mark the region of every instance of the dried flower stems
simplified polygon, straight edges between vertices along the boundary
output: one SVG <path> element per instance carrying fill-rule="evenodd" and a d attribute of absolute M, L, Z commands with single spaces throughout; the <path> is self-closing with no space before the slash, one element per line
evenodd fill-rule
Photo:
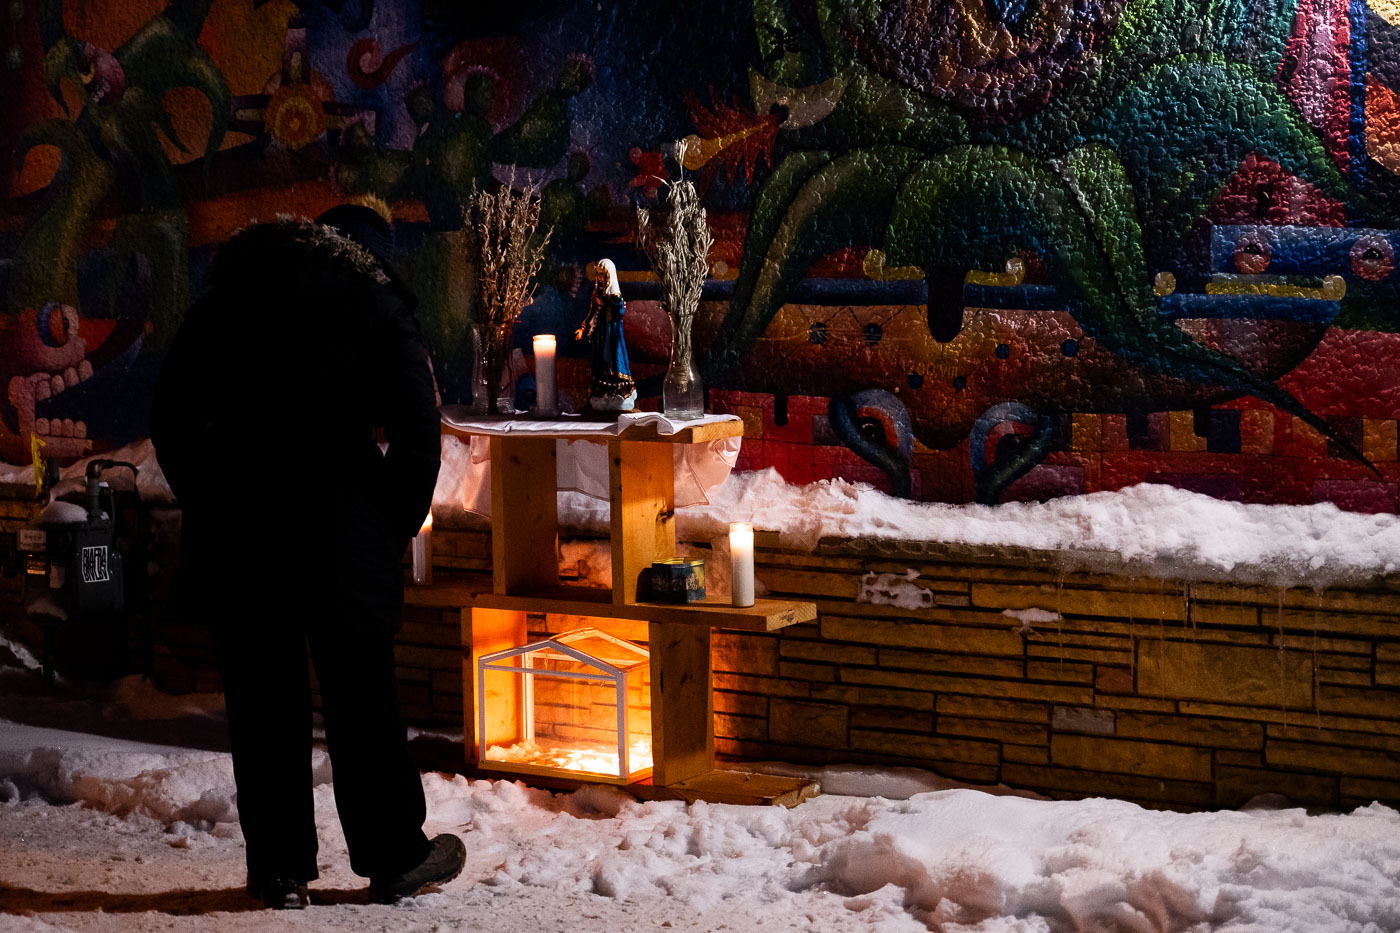
<path fill-rule="evenodd" d="M 683 374 L 692 371 L 691 331 L 708 271 L 708 253 L 713 243 L 705 212 L 693 183 L 683 177 L 686 142 L 682 141 L 675 145 L 674 157 L 682 173 L 680 178 L 668 184 L 666 198 L 670 210 L 663 221 L 653 224 L 649 209 L 637 208 L 638 242 L 649 258 L 661 284 L 662 304 L 670 320 L 673 334 L 672 372 L 679 366 Z M 683 405 L 686 409 L 704 404 L 697 400 Z M 699 390 L 698 385 L 682 390 L 688 395 Z M 697 415 L 699 411 L 687 410 L 686 415 Z"/>
<path fill-rule="evenodd" d="M 478 298 L 475 328 L 486 380 L 488 412 L 497 413 L 496 392 L 500 385 L 509 331 L 523 309 L 533 298 L 535 290 L 534 278 L 542 265 L 551 231 L 536 236 L 540 214 L 540 195 L 538 187 L 528 183 L 518 192 L 514 189 L 515 173 L 512 167 L 510 180 L 495 191 L 473 189 L 463 207 L 469 254 L 477 270 Z"/>
<path fill-rule="evenodd" d="M 683 177 L 667 185 L 666 199 L 670 209 L 663 225 L 652 225 L 649 209 L 637 208 L 639 243 L 650 259 L 662 286 L 663 303 L 673 322 L 679 317 L 689 322 L 696 312 L 708 270 L 708 253 L 713 243 L 705 212 L 693 183 Z M 677 165 L 684 166 L 686 143 L 682 141 L 674 147 Z"/>

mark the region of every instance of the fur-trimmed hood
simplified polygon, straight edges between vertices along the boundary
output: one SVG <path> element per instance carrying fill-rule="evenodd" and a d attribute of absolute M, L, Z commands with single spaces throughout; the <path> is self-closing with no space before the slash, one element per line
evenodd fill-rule
<path fill-rule="evenodd" d="M 331 227 L 301 218 L 281 216 L 271 221 L 255 223 L 240 230 L 217 250 L 207 281 L 210 286 L 245 284 L 265 279 L 269 276 L 295 272 L 297 268 L 318 267 L 330 272 L 339 272 L 348 276 L 365 277 L 380 285 L 390 284 L 390 276 L 371 252 Z"/>

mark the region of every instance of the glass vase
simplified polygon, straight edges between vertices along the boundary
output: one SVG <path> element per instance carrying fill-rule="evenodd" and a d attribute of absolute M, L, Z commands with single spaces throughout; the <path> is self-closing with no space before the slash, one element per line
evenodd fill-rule
<path fill-rule="evenodd" d="M 669 365 L 662 385 L 662 413 L 671 420 L 688 420 L 704 417 L 704 393 L 702 381 L 694 359 L 691 340 L 691 328 L 694 318 L 693 314 L 671 315 L 672 345 Z"/>
<path fill-rule="evenodd" d="M 475 328 L 472 332 L 472 350 L 471 354 L 472 368 L 470 379 L 470 399 L 469 406 L 472 413 L 478 415 L 486 415 L 489 411 L 486 370 L 485 349 L 486 341 L 481 330 Z"/>
<path fill-rule="evenodd" d="M 484 328 L 476 333 L 475 363 L 472 384 L 472 397 L 471 408 L 474 413 L 494 415 L 514 413 L 514 408 L 508 395 L 502 396 L 502 385 L 505 380 L 506 354 L 505 334 Z"/>

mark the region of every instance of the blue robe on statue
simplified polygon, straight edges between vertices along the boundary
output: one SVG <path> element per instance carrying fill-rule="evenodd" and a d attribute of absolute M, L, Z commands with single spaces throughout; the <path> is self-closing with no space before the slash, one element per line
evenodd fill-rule
<path fill-rule="evenodd" d="M 597 400 L 617 400 L 619 404 L 607 407 L 621 407 L 635 392 L 635 383 L 632 379 L 623 332 L 625 304 L 620 295 L 609 294 L 601 288 L 595 288 L 590 300 L 588 312 L 576 335 L 590 339 L 591 397 Z"/>

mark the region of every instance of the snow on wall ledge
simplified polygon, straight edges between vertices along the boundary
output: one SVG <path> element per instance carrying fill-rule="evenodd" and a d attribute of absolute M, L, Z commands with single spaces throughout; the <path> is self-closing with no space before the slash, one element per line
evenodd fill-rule
<path fill-rule="evenodd" d="M 919 503 L 893 497 L 866 484 L 835 479 L 795 487 L 771 469 L 733 473 L 713 494 L 710 504 L 678 510 L 679 534 L 687 540 L 704 541 L 722 538 L 731 521 L 752 520 L 756 528 L 777 531 L 781 547 L 815 550 L 824 539 L 862 540 L 913 557 L 925 546 L 1034 551 L 1064 571 L 1087 570 L 1186 581 L 1209 581 L 1319 588 L 1370 583 L 1400 572 L 1400 515 L 1350 513 L 1327 503 L 1306 506 L 1241 504 L 1164 485 L 1145 484 L 1109 492 L 1059 498 L 1042 503 L 1010 503 L 998 505 Z M 435 524 L 463 523 L 460 489 L 466 465 L 463 444 L 445 437 L 442 468 L 433 506 Z M 147 440 L 106 455 L 138 464 L 142 498 L 149 504 L 169 505 L 174 501 Z M 607 527 L 607 503 L 574 493 L 560 493 L 560 521 L 568 526 L 602 531 Z M 58 494 L 79 493 L 86 459 L 65 469 Z M 0 483 L 32 483 L 30 468 L 0 467 Z M 120 470 L 111 481 L 124 482 Z"/>
<path fill-rule="evenodd" d="M 1370 582 L 1400 572 L 1400 516 L 1347 513 L 1330 504 L 1301 506 L 1253 505 L 1224 501 L 1169 486 L 1144 484 L 1116 491 L 1054 499 L 1044 503 L 1011 503 L 995 506 L 916 503 L 892 497 L 864 484 L 831 479 L 800 487 L 787 485 L 775 470 L 734 473 L 707 505 L 678 511 L 679 533 L 690 540 L 714 539 L 726 531 L 729 521 L 752 520 L 756 528 L 778 530 L 782 546 L 810 550 L 829 538 L 1054 552 L 1060 569 L 1098 571 L 1185 581 L 1214 581 L 1317 588 Z"/>

